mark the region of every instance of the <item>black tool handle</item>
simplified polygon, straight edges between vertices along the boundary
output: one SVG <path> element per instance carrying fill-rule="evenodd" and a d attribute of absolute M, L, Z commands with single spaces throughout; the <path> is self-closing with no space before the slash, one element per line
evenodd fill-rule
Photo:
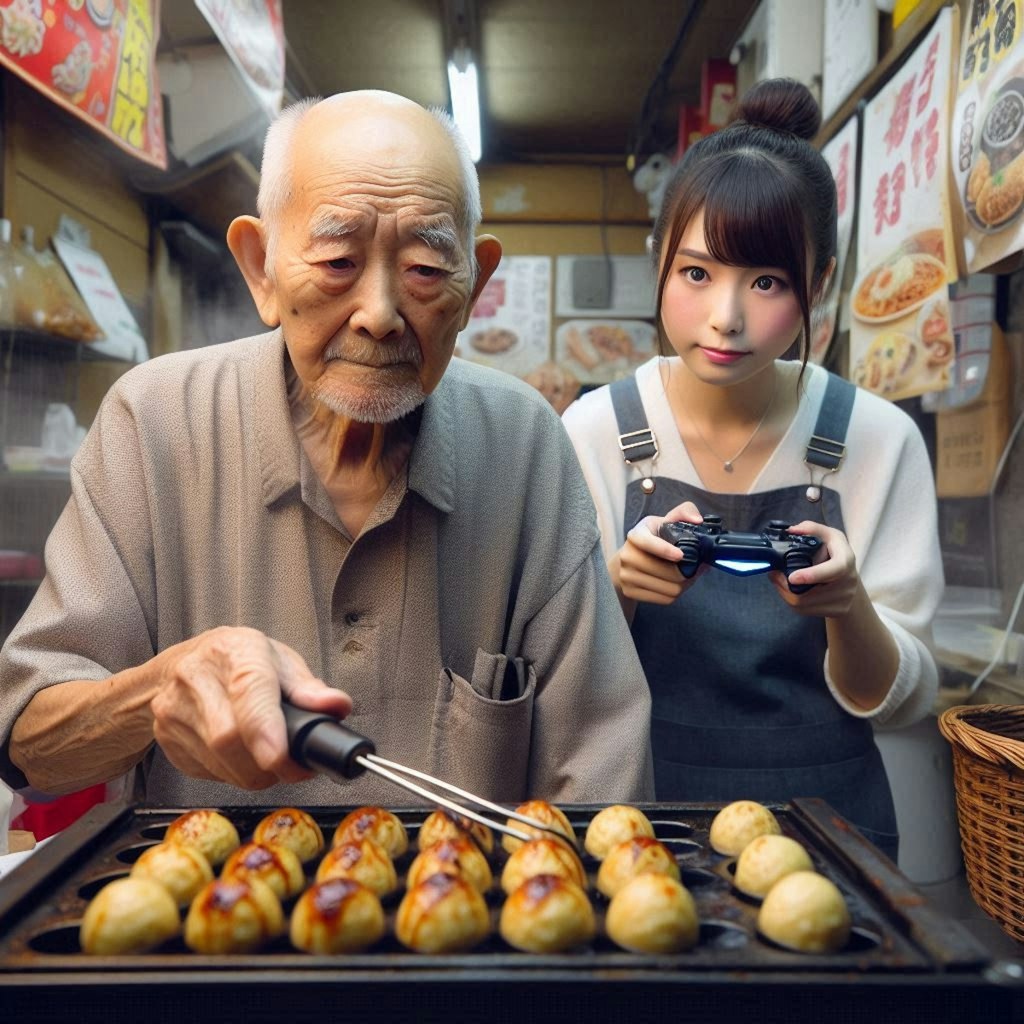
<path fill-rule="evenodd" d="M 282 701 L 282 709 L 286 722 L 290 752 L 293 759 L 307 768 L 338 778 L 352 779 L 360 775 L 366 768 L 356 760 L 361 756 L 375 753 L 375 746 L 371 741 L 350 729 L 331 715 L 301 709 Z"/>

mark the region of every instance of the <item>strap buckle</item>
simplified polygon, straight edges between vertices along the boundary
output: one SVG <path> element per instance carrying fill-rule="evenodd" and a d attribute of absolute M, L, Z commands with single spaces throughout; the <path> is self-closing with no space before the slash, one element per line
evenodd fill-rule
<path fill-rule="evenodd" d="M 837 472 L 846 454 L 846 445 L 840 442 L 813 434 L 805 453 L 805 462 L 819 466 L 831 472 Z"/>
<path fill-rule="evenodd" d="M 659 451 L 655 435 L 650 428 L 643 429 L 620 434 L 618 440 L 620 450 L 626 463 L 631 464 L 635 461 L 657 458 Z M 649 448 L 653 450 L 650 454 L 643 454 L 636 449 Z"/>

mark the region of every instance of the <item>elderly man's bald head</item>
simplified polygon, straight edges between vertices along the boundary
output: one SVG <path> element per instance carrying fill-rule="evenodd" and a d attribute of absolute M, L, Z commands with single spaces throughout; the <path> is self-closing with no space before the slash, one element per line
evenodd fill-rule
<path fill-rule="evenodd" d="M 303 100 L 286 108 L 273 122 L 266 135 L 257 203 L 257 211 L 266 231 L 267 273 L 272 274 L 280 217 L 292 194 L 294 151 L 307 134 L 320 141 L 326 133 L 348 130 L 362 133 L 371 130 L 375 118 L 401 124 L 424 145 L 447 147 L 453 157 L 458 179 L 460 229 L 467 253 L 473 253 L 473 241 L 482 216 L 478 177 L 466 143 L 447 112 L 437 108 L 427 109 L 401 95 L 377 90 L 361 90 L 337 94 L 326 99 L 314 98 Z"/>

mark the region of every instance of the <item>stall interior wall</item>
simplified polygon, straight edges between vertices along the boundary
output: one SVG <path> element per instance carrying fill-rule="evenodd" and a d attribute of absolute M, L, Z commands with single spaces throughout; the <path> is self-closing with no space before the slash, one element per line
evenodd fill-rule
<path fill-rule="evenodd" d="M 2 212 L 12 223 L 12 244 L 19 245 L 22 227 L 32 226 L 37 249 L 47 246 L 65 214 L 88 230 L 92 247 L 102 255 L 144 332 L 149 330 L 150 225 L 146 201 L 128 185 L 124 160 L 105 140 L 73 122 L 48 101 L 7 74 L 2 79 L 3 144 Z M 53 402 L 70 406 L 79 425 L 89 426 L 107 389 L 131 364 L 125 361 L 101 358 L 81 344 L 25 332 L 3 331 L 0 355 L 0 445 L 39 446 L 47 406 Z M 6 473 L 0 468 L 0 549 L 24 552 L 40 567 L 45 539 L 71 493 L 68 472 Z M 22 578 L 0 579 L 0 643 L 17 622 L 35 591 L 41 568 L 34 568 Z"/>
<path fill-rule="evenodd" d="M 552 163 L 483 166 L 480 171 L 483 229 L 498 237 L 507 256 L 599 256 L 646 256 L 645 242 L 652 228 L 646 197 L 635 189 L 625 167 L 591 163 Z M 559 321 L 552 317 L 552 336 Z M 552 294 L 552 312 L 556 305 Z M 552 273 L 552 290 L 556 280 Z"/>
<path fill-rule="evenodd" d="M 146 336 L 150 318 L 150 224 L 145 198 L 129 186 L 122 158 L 107 141 L 71 121 L 50 102 L 11 76 L 5 76 L 3 213 L 12 223 L 15 242 L 24 226 L 33 226 L 37 248 L 48 244 L 63 215 L 71 216 L 89 231 L 92 247 L 102 256 Z M 126 367 L 122 362 L 92 361 L 82 366 L 77 388 L 76 415 L 79 422 L 89 425 L 106 390 Z"/>

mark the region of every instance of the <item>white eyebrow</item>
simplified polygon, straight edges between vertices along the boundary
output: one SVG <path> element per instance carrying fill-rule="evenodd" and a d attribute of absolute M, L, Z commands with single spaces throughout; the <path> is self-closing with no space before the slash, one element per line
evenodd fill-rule
<path fill-rule="evenodd" d="M 443 256 L 454 263 L 460 251 L 459 237 L 453 226 L 442 223 L 441 224 L 423 225 L 416 228 L 412 231 L 413 236 L 421 240 L 433 250 L 437 251 Z"/>
<path fill-rule="evenodd" d="M 310 238 L 315 241 L 332 240 L 357 232 L 359 224 L 357 219 L 341 215 L 334 211 L 324 210 L 315 215 L 310 226 Z"/>

